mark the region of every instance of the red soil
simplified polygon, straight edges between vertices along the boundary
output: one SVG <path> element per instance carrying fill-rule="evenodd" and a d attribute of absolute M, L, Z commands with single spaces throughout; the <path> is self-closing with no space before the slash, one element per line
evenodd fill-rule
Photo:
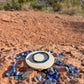
<path fill-rule="evenodd" d="M 34 70 L 26 66 L 25 62 L 23 58 L 19 60 L 10 60 L 9 57 L 17 54 L 26 50 L 33 49 L 31 50 L 41 48 L 45 50 L 48 49 L 53 50 L 58 53 L 63 52 L 67 55 L 66 56 L 62 58 L 58 58 L 61 59 L 65 63 L 69 64 L 71 63 L 79 68 L 79 72 L 76 76 L 75 74 L 75 78 L 70 80 L 67 75 L 67 74 L 62 72 L 62 68 L 59 68 L 59 69 L 61 76 L 58 80 L 58 84 L 84 84 L 84 46 L 84 17 L 80 16 L 72 16 L 64 15 L 52 14 L 48 14 L 40 12 L 30 11 L 26 12 L 18 11 L 0 11 L 0 84 L 42 84 L 42 83 L 44 79 L 37 83 L 37 82 L 32 81 L 33 77 L 36 76 L 41 73 Z M 15 78 L 13 77 L 5 77 L 5 73 L 11 68 L 8 66 L 11 66 L 13 61 L 17 61 L 17 68 L 18 69 L 24 66 L 28 68 L 28 72 L 30 75 L 27 79 L 18 81 L 13 79 Z M 64 75 L 65 77 L 67 79 L 64 79 Z"/>

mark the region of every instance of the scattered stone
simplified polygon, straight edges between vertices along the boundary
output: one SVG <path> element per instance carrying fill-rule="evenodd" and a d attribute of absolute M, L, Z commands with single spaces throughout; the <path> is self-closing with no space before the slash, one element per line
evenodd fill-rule
<path fill-rule="evenodd" d="M 15 57 L 16 56 L 11 56 L 10 59 L 14 59 Z"/>
<path fill-rule="evenodd" d="M 28 76 L 29 74 L 27 72 L 23 74 L 22 77 L 23 78 L 29 77 Z"/>
<path fill-rule="evenodd" d="M 45 84 L 53 84 L 53 82 L 52 81 L 48 79 L 49 80 L 46 80 L 42 83 Z"/>
<path fill-rule="evenodd" d="M 18 76 L 15 76 L 15 80 L 19 79 L 18 78 Z"/>
<path fill-rule="evenodd" d="M 38 81 L 41 80 L 42 76 L 40 75 L 38 76 L 37 77 Z"/>

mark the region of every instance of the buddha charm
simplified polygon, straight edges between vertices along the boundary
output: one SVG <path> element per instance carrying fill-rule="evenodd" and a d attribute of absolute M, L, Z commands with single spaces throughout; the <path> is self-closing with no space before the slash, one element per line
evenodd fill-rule
<path fill-rule="evenodd" d="M 42 63 L 46 62 L 49 58 L 49 55 L 47 53 L 43 52 L 36 52 L 38 53 L 34 53 L 32 56 L 33 61 L 37 63 Z M 47 58 L 46 59 L 42 61 L 38 61 L 34 59 L 34 56 L 37 54 L 46 54 Z"/>

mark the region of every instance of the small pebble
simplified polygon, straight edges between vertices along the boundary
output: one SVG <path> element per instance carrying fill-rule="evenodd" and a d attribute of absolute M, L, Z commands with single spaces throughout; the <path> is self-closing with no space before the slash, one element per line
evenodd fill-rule
<path fill-rule="evenodd" d="M 20 72 L 18 71 L 16 72 L 15 73 L 16 76 L 20 74 Z"/>
<path fill-rule="evenodd" d="M 6 76 L 10 76 L 10 73 L 6 73 Z"/>
<path fill-rule="evenodd" d="M 60 55 L 57 53 L 54 54 L 56 58 L 57 57 Z"/>
<path fill-rule="evenodd" d="M 10 76 L 14 76 L 14 73 L 11 73 Z"/>
<path fill-rule="evenodd" d="M 73 76 L 69 76 L 70 79 L 73 79 Z"/>
<path fill-rule="evenodd" d="M 37 75 L 37 80 L 41 80 L 42 76 L 40 74 L 38 77 Z"/>
<path fill-rule="evenodd" d="M 69 66 L 69 69 L 73 69 L 73 65 L 71 63 Z"/>
<path fill-rule="evenodd" d="M 15 57 L 16 56 L 11 56 L 10 59 L 14 59 Z"/>
<path fill-rule="evenodd" d="M 53 82 L 52 81 L 48 79 L 49 80 L 46 80 L 42 83 L 45 84 L 53 84 Z"/>
<path fill-rule="evenodd" d="M 17 62 L 13 62 L 14 66 L 16 63 Z"/>
<path fill-rule="evenodd" d="M 54 53 L 54 51 L 50 51 L 50 53 Z"/>
<path fill-rule="evenodd" d="M 21 57 L 22 56 L 17 56 L 16 59 L 20 59 Z"/>
<path fill-rule="evenodd" d="M 22 75 L 21 77 L 19 74 L 18 79 L 21 80 Z"/>
<path fill-rule="evenodd" d="M 15 80 L 19 79 L 18 78 L 18 76 L 15 76 Z"/>
<path fill-rule="evenodd" d="M 53 74 L 53 78 L 56 79 L 58 78 L 58 76 Z"/>
<path fill-rule="evenodd" d="M 26 72 L 22 75 L 22 78 L 26 78 L 29 74 Z"/>
<path fill-rule="evenodd" d="M 20 56 L 24 56 L 24 52 L 19 54 Z"/>
<path fill-rule="evenodd" d="M 67 67 L 64 68 L 68 71 L 69 71 L 69 68 Z"/>
<path fill-rule="evenodd" d="M 46 74 L 46 79 L 49 79 L 50 77 L 50 75 L 48 74 Z"/>
<path fill-rule="evenodd" d="M 77 70 L 73 70 L 74 73 L 77 73 Z"/>
<path fill-rule="evenodd" d="M 38 79 L 35 77 L 34 78 L 34 79 L 37 83 Z"/>

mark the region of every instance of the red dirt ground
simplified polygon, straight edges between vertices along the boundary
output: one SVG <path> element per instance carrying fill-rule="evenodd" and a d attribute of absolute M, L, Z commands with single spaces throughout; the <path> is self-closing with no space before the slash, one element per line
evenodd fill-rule
<path fill-rule="evenodd" d="M 30 75 L 27 79 L 18 81 L 19 80 L 14 80 L 14 77 L 5 77 L 5 74 L 12 64 L 11 63 L 11 62 L 16 61 L 17 63 L 17 69 L 21 68 L 22 66 L 26 66 L 25 62 L 23 58 L 17 61 L 18 60 L 10 60 L 9 57 L 17 54 L 26 50 L 32 49 L 37 49 L 41 48 L 45 50 L 47 49 L 52 50 L 53 50 L 58 53 L 63 52 L 67 55 L 66 56 L 62 58 L 58 58 L 60 59 L 65 63 L 69 64 L 71 63 L 79 68 L 79 72 L 76 76 L 75 74 L 75 78 L 70 80 L 64 70 L 62 73 L 62 68 L 58 68 L 61 70 L 59 70 L 61 75 L 57 81 L 57 84 L 84 84 L 84 17 L 82 16 L 73 16 L 54 14 L 48 14 L 40 12 L 30 11 L 26 12 L 18 11 L 0 11 L 0 84 L 42 84 L 42 83 L 44 79 L 43 79 L 39 82 L 32 81 L 33 77 L 38 75 L 39 74 L 43 74 L 39 72 L 28 67 L 28 72 Z"/>

